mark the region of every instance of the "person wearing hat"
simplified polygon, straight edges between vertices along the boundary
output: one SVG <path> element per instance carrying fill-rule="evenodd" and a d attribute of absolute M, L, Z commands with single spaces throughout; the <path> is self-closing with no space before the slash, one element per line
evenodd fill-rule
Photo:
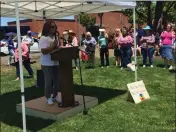
<path fill-rule="evenodd" d="M 62 35 L 63 42 L 63 46 L 66 46 L 68 43 L 69 31 L 67 30 L 65 30 Z"/>
<path fill-rule="evenodd" d="M 69 34 L 68 43 L 72 46 L 78 46 L 78 41 L 76 37 L 76 33 L 75 33 L 71 30 L 69 30 Z M 76 70 L 80 70 L 78 68 L 78 58 L 76 59 L 74 59 L 74 63 L 75 63 Z"/>
<path fill-rule="evenodd" d="M 145 33 L 144 37 L 143 35 L 140 41 L 141 43 L 141 51 L 143 59 L 143 67 L 146 67 L 147 59 L 147 55 L 149 59 L 149 64 L 152 69 L 153 67 L 153 57 L 155 49 L 154 48 L 155 37 L 152 33 L 150 26 L 145 26 L 147 27 L 143 28 L 145 32 Z"/>

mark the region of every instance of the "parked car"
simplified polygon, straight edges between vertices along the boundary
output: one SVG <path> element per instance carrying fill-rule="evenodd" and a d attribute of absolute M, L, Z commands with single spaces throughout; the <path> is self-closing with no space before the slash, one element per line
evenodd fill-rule
<path fill-rule="evenodd" d="M 5 55 L 9 54 L 8 47 L 7 40 L 4 39 L 0 41 L 0 55 Z"/>
<path fill-rule="evenodd" d="M 1 40 L 0 47 L 0 55 L 8 55 L 9 53 L 8 48 L 8 44 L 6 39 L 2 39 L 4 40 Z M 30 47 L 30 51 L 31 53 L 35 53 L 40 52 L 39 47 L 38 39 L 34 38 L 33 37 L 34 41 L 34 44 Z M 17 47 L 17 38 L 15 38 L 13 39 L 14 43 L 14 46 Z M 24 37 L 21 37 L 21 41 L 22 39 Z"/>

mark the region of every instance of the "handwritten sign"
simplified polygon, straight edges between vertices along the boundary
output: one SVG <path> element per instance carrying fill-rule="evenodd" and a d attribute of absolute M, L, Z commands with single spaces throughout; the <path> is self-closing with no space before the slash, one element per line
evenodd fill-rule
<path fill-rule="evenodd" d="M 133 83 L 127 84 L 128 89 L 129 91 L 128 100 L 133 100 L 136 104 L 141 102 L 150 98 L 149 94 L 148 93 L 142 80 L 140 81 L 138 81 Z"/>

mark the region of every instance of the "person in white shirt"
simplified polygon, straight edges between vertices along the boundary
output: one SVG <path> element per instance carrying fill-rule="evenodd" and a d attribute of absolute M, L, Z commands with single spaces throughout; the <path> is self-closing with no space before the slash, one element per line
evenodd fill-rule
<path fill-rule="evenodd" d="M 52 21 L 47 21 L 44 25 L 43 27 L 42 36 L 39 41 L 39 46 L 41 50 L 40 62 L 42 66 L 43 74 L 44 72 L 45 84 L 45 96 L 47 99 L 47 103 L 48 105 L 52 105 L 54 101 L 59 101 L 55 98 L 57 98 L 58 88 L 59 88 L 58 84 L 59 76 L 58 74 L 59 70 L 59 62 L 57 61 L 53 61 L 52 62 L 50 53 L 57 48 L 58 48 L 59 42 L 55 36 L 56 36 L 57 32 L 57 28 L 56 24 Z M 52 93 L 54 95 L 51 97 Z"/>
<path fill-rule="evenodd" d="M 34 41 L 32 37 L 31 31 L 28 31 L 26 36 L 23 37 L 22 42 L 26 42 L 28 46 L 29 50 L 30 53 L 30 48 L 34 43 Z"/>

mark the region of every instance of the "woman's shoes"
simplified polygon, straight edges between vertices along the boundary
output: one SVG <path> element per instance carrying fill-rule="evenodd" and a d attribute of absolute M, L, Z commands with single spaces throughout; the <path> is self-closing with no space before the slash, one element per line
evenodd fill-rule
<path fill-rule="evenodd" d="M 18 77 L 14 80 L 12 81 L 17 81 L 21 79 Z"/>
<path fill-rule="evenodd" d="M 53 104 L 53 99 L 52 98 L 48 98 L 47 101 L 48 106 L 49 105 L 53 105 L 54 103 Z"/>

